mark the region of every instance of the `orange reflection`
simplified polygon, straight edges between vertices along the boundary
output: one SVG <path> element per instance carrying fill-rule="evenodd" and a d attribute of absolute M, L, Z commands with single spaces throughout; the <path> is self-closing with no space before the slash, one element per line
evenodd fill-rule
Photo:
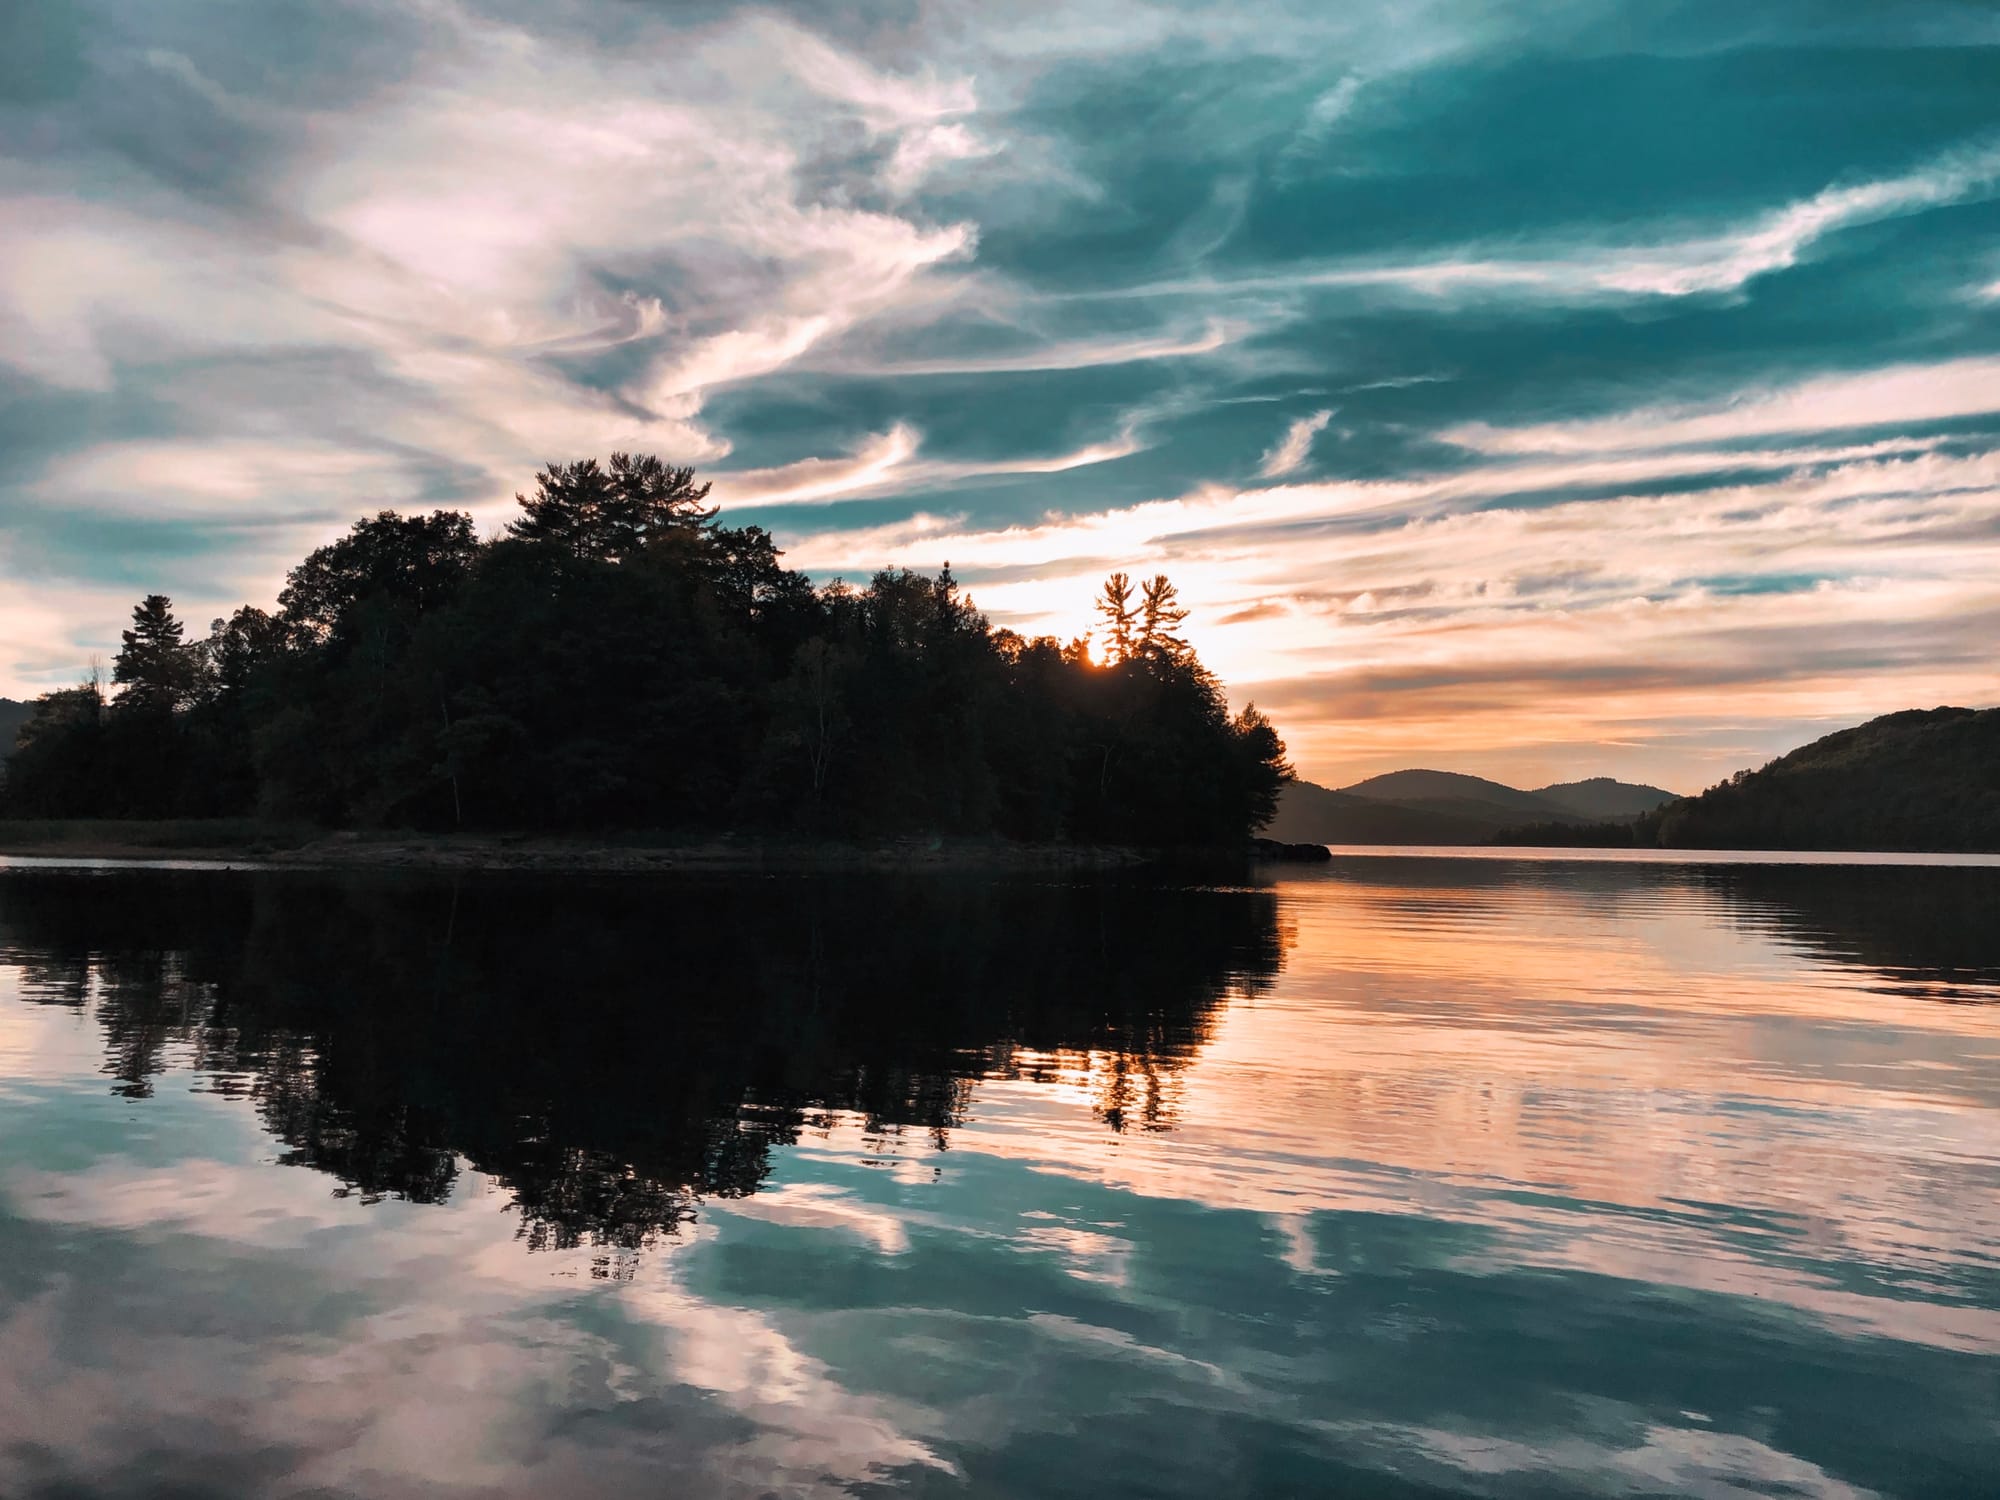
<path fill-rule="evenodd" d="M 1820 930 L 1806 913 L 1689 876 L 1601 872 L 1578 878 L 1499 872 L 1461 885 L 1347 874 L 1287 882 L 1279 894 L 1297 940 L 1274 987 L 1228 1005 L 1192 1064 L 1166 1073 L 1149 1056 L 1055 1055 L 983 1083 L 956 1146 L 1018 1157 L 1139 1191 L 1287 1217 L 1328 1209 L 1414 1213 L 1486 1225 L 1505 1258 L 1765 1296 L 1927 1340 L 2000 1348 L 2000 1315 L 1956 1304 L 1961 1278 L 1991 1274 L 2000 1234 L 2000 1006 L 1938 1003 L 1934 976 L 1856 961 L 1854 934 Z M 1108 1136 L 1076 1106 L 1124 1120 L 1136 1099 L 1173 1133 Z M 1289 1257 L 1318 1270 L 1291 1226 Z"/>

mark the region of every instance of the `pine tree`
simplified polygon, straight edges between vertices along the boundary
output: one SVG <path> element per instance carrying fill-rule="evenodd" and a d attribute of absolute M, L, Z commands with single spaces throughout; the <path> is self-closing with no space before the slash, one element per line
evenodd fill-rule
<path fill-rule="evenodd" d="M 649 540 L 673 533 L 699 533 L 713 522 L 718 510 L 703 505 L 711 486 L 694 482 L 693 469 L 671 467 L 655 456 L 613 453 L 607 470 L 592 458 L 569 464 L 551 464 L 538 474 L 535 496 L 516 495 L 524 516 L 508 525 L 515 538 L 558 545 L 578 556 L 617 562 L 637 554 Z"/>
<path fill-rule="evenodd" d="M 258 665 L 279 655 L 285 648 L 286 621 L 262 609 L 245 604 L 228 617 L 213 620 L 208 640 L 202 645 L 208 689 L 212 694 L 231 695 L 243 690 Z"/>
<path fill-rule="evenodd" d="M 116 702 L 122 710 L 167 713 L 186 705 L 193 693 L 200 667 L 194 652 L 183 641 L 183 624 L 173 615 L 171 598 L 156 594 L 145 597 L 133 612 L 133 628 L 121 633 L 122 646 L 114 662 L 113 680 L 124 687 Z"/>
<path fill-rule="evenodd" d="M 1096 611 L 1106 622 L 1108 636 L 1106 664 L 1128 660 L 1135 654 L 1135 626 L 1139 615 L 1132 603 L 1133 587 L 1129 576 L 1122 572 L 1114 572 L 1108 576 L 1096 603 Z"/>
<path fill-rule="evenodd" d="M 1189 610 L 1179 606 L 1177 588 L 1163 575 L 1157 575 L 1142 586 L 1138 654 L 1154 660 L 1178 661 L 1186 657 L 1191 649 L 1185 638 L 1178 634 L 1177 627 L 1188 618 Z"/>

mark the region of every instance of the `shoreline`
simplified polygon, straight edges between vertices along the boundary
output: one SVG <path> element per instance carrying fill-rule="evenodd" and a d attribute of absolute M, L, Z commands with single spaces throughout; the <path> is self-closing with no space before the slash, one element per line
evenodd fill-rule
<path fill-rule="evenodd" d="M 1000 873 L 1218 869 L 1376 858 L 1558 861 L 1627 864 L 1950 866 L 1974 868 L 2000 866 L 2000 852 L 1738 849 L 1520 845 L 1290 844 L 1255 838 L 1244 848 L 1154 849 L 1121 846 L 1014 843 L 995 838 L 898 837 L 867 841 L 723 836 L 681 842 L 662 834 L 593 838 L 570 835 L 433 835 L 385 832 L 253 831 L 239 823 L 211 829 L 195 824 L 0 822 L 0 859 L 144 865 L 187 863 L 218 867 L 333 871 L 399 869 L 475 872 L 622 873 L 678 871 L 801 873 L 881 872 Z"/>
<path fill-rule="evenodd" d="M 1100 871 L 1132 869 L 1161 862 L 1154 852 L 1112 846 L 1013 844 L 1001 841 L 904 838 L 869 841 L 715 839 L 685 842 L 512 835 L 324 834 L 295 843 L 248 837 L 205 838 L 192 828 L 184 839 L 166 830 L 149 839 L 142 827 L 64 830 L 46 825 L 14 835 L 0 822 L 0 858 L 148 863 L 184 861 L 284 869 L 427 869 L 471 871 L 634 872 L 676 870 L 789 872 L 882 870 L 989 871 Z"/>

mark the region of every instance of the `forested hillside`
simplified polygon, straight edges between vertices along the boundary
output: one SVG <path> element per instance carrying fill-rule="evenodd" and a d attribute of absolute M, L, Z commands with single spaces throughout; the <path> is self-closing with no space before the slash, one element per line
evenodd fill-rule
<path fill-rule="evenodd" d="M 1639 824 L 1640 840 L 1668 847 L 1881 850 L 2000 850 L 2000 709 L 1939 708 L 1891 714 L 1822 738 L 1757 770 L 1743 772 L 1696 797 L 1673 803 Z"/>
<path fill-rule="evenodd" d="M 821 589 L 787 567 L 765 531 L 722 526 L 691 471 L 623 454 L 547 468 L 504 537 L 484 542 L 463 513 L 370 516 L 293 568 L 273 610 L 246 605 L 193 640 L 164 595 L 141 600 L 116 658 L 110 691 L 96 678 L 38 699 L 17 738 L 0 810 L 17 817 L 205 817 L 253 812 L 332 825 L 569 829 L 772 829 L 840 835 L 924 831 L 1159 845 L 1238 843 L 1269 818 L 1288 770 L 1278 734 L 1253 707 L 1231 716 L 1220 685 L 1180 632 L 1186 613 L 1164 576 L 1141 584 L 1114 573 L 1098 601 L 1098 641 L 1031 638 L 992 628 L 949 573 L 879 572 L 862 588 L 836 581 Z"/>

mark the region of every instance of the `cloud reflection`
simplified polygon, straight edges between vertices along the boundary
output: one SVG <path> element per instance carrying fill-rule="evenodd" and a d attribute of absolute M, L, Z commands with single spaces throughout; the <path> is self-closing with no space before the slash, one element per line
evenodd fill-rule
<path fill-rule="evenodd" d="M 2000 983 L 1989 871 L 1363 860 L 1253 890 L 805 883 L 781 893 L 798 920 L 772 928 L 773 884 L 656 883 L 559 893 L 477 881 L 456 900 L 439 883 L 150 875 L 98 876 L 10 871 L 0 884 L 0 1131 L 0 1488 L 202 1481 L 224 1495 L 317 1485 L 363 1496 L 655 1492 L 663 1481 L 722 1496 L 913 1488 L 1000 1495 L 1223 1491 L 1246 1483 L 1476 1495 L 1653 1487 L 1830 1495 L 1964 1492 L 1982 1468 L 2000 1319 L 1994 1296 L 2000 1060 L 1986 1021 Z M 687 990 L 662 990 L 658 955 L 702 975 L 704 944 L 735 959 Z M 892 918 L 906 946 L 874 942 L 868 914 Z M 560 967 L 522 964 L 522 935 Z"/>

